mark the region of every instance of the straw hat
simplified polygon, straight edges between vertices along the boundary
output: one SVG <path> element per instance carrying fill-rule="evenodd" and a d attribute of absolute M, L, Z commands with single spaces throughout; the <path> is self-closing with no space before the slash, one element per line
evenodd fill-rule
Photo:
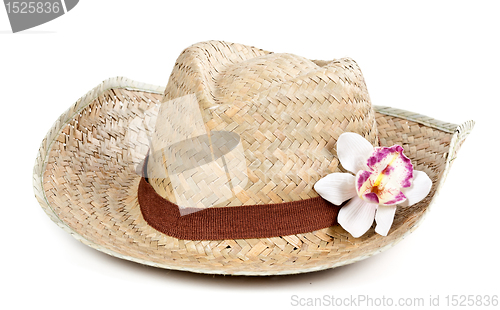
<path fill-rule="evenodd" d="M 293 274 L 332 268 L 361 260 L 389 248 L 415 229 L 426 214 L 445 178 L 456 153 L 474 125 L 471 121 L 458 126 L 417 114 L 388 107 L 372 106 L 360 69 L 352 59 L 317 61 L 289 54 L 277 54 L 248 46 L 217 41 L 196 44 L 184 50 L 177 60 L 166 88 L 119 78 L 106 80 L 81 98 L 59 117 L 41 144 L 34 171 L 35 196 L 49 217 L 62 228 L 88 246 L 117 257 L 156 267 L 212 274 L 255 275 Z M 357 132 L 375 146 L 401 145 L 415 168 L 426 173 L 432 181 L 432 187 L 426 199 L 409 207 L 398 207 L 388 236 L 376 234 L 373 227 L 361 237 L 354 238 L 335 222 L 339 208 L 320 198 L 314 189 L 315 182 L 331 173 L 345 172 L 336 155 L 336 140 L 345 132 Z"/>

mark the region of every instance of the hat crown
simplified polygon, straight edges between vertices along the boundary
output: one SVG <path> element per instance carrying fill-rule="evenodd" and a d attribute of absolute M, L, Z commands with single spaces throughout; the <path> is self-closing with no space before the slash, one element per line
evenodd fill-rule
<path fill-rule="evenodd" d="M 317 197 L 313 187 L 315 182 L 329 173 L 339 171 L 335 148 L 338 137 L 346 131 L 359 133 L 373 144 L 377 144 L 377 131 L 374 114 L 363 77 L 357 64 L 351 58 L 331 61 L 312 61 L 292 54 L 276 54 L 247 46 L 216 41 L 194 44 L 179 56 L 170 78 L 159 113 L 153 143 L 154 152 L 147 168 L 150 183 L 159 195 L 185 208 L 198 208 L 264 204 L 294 201 Z"/>

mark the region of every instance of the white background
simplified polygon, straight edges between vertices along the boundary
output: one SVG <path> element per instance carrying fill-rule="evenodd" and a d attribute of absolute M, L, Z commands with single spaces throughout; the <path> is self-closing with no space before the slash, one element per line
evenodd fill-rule
<path fill-rule="evenodd" d="M 499 175 L 498 144 L 500 61 L 498 7 L 494 1 L 446 2 L 348 2 L 198 1 L 108 1 L 86 0 L 62 17 L 22 33 L 12 34 L 5 10 L 0 8 L 0 88 L 2 149 L 1 208 L 1 279 L 5 287 L 0 290 L 0 308 L 5 309 L 168 309 L 176 308 L 261 309 L 284 309 L 292 306 L 292 294 L 302 298 L 330 295 L 342 298 L 363 294 L 375 298 L 424 298 L 427 305 L 430 296 L 440 296 L 440 306 L 445 305 L 447 294 L 499 295 Z M 356 264 L 311 274 L 275 277 L 240 277 L 200 275 L 152 268 L 114 258 L 83 245 L 52 223 L 37 203 L 32 190 L 32 172 L 39 145 L 56 118 L 81 96 L 108 77 L 121 76 L 152 84 L 165 85 L 179 52 L 193 43 L 214 39 L 245 44 L 276 52 L 289 52 L 312 59 L 330 59 L 348 56 L 356 60 L 363 71 L 373 103 L 414 111 L 456 124 L 474 118 L 476 127 L 464 145 L 430 214 L 415 232 L 392 249 Z"/>

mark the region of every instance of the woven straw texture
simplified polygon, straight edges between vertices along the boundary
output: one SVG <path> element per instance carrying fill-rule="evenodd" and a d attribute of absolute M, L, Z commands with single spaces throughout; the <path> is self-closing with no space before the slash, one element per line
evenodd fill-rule
<path fill-rule="evenodd" d="M 436 121 L 430 118 L 390 108 L 376 107 L 375 117 L 381 146 L 402 145 L 417 170 L 425 171 L 434 183 L 430 193 L 422 202 L 406 208 L 398 208 L 393 225 L 387 237 L 382 237 L 374 232 L 373 226 L 362 238 L 353 238 L 339 226 L 331 227 L 304 234 L 256 239 L 198 241 L 182 240 L 167 236 L 149 227 L 142 217 L 137 200 L 137 189 L 140 179 L 137 170 L 149 149 L 149 138 L 152 134 L 149 123 L 154 124 L 163 99 L 164 88 L 135 82 L 122 78 L 113 78 L 104 82 L 79 100 L 57 120 L 43 141 L 34 167 L 34 186 L 36 198 L 52 220 L 85 244 L 114 256 L 153 266 L 197 272 L 219 274 L 262 275 L 289 274 L 326 269 L 359 261 L 392 246 L 415 228 L 426 213 L 463 141 L 474 125 L 471 121 L 454 130 L 457 126 Z"/>
<path fill-rule="evenodd" d="M 169 130 L 156 128 L 156 133 L 164 132 L 161 142 L 153 141 L 156 150 L 188 137 L 181 128 L 183 123 L 188 124 L 187 131 L 193 131 L 193 127 L 206 126 L 206 131 L 222 131 L 235 133 L 241 137 L 244 154 L 246 176 L 235 175 L 243 169 L 233 169 L 235 176 L 227 178 L 218 177 L 217 181 L 207 180 L 213 186 L 188 187 L 187 192 L 178 192 L 181 181 L 172 182 L 166 160 L 171 160 L 172 156 L 160 154 L 157 160 L 151 160 L 147 166 L 151 185 L 160 196 L 180 205 L 179 197 L 188 197 L 196 201 L 189 201 L 189 206 L 196 207 L 212 206 L 219 207 L 277 203 L 301 200 L 318 196 L 312 186 L 322 177 L 338 170 L 338 161 L 335 156 L 334 146 L 340 134 L 346 131 L 359 133 L 374 145 L 378 143 L 374 112 L 371 105 L 364 79 L 357 64 L 351 59 L 315 62 L 296 55 L 272 53 L 244 45 L 217 41 L 197 43 L 186 49 L 179 57 L 170 77 L 160 109 L 158 124 L 176 124 L 175 129 Z M 194 94 L 198 102 L 193 108 L 183 109 L 181 114 L 174 108 L 179 97 Z M 207 179 L 217 173 L 199 169 L 189 171 L 189 180 Z M 234 161 L 227 162 L 226 166 L 238 167 L 240 163 L 238 156 L 233 154 Z M 195 111 L 201 114 L 198 121 L 189 111 Z M 160 169 L 163 173 L 161 178 L 153 177 Z M 216 191 L 227 184 L 227 191 Z M 178 103 L 181 109 L 188 103 Z M 204 130 L 198 130 L 195 134 L 202 134 Z M 177 162 L 183 162 L 191 160 L 187 158 Z M 200 122 L 202 126 L 192 126 Z M 194 152 L 193 158 L 200 154 Z"/>

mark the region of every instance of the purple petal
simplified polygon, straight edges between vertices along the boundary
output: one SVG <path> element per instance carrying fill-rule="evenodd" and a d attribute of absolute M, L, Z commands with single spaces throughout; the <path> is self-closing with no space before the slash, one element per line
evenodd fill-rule
<path fill-rule="evenodd" d="M 365 183 L 370 177 L 372 174 L 371 172 L 367 171 L 359 171 L 356 176 L 356 188 L 358 193 L 359 193 Z"/>
<path fill-rule="evenodd" d="M 401 191 L 399 186 L 393 187 L 388 181 L 389 176 L 384 174 L 365 172 L 367 171 L 360 171 L 356 176 L 356 189 L 358 196 L 370 203 L 372 203 L 388 205 L 400 203 L 406 200 L 406 195 Z"/>
<path fill-rule="evenodd" d="M 371 192 L 363 195 L 363 199 L 368 202 L 371 203 L 379 204 L 379 199 L 376 193 Z"/>
<path fill-rule="evenodd" d="M 367 165 L 375 174 L 382 174 L 383 178 L 380 180 L 382 187 L 388 186 L 393 187 L 403 187 L 403 188 L 411 186 L 411 182 L 413 177 L 413 166 L 410 159 L 403 154 L 403 148 L 397 144 L 391 147 L 385 147 L 375 148 L 373 154 L 368 158 Z"/>
<path fill-rule="evenodd" d="M 379 198 L 380 202 L 378 203 L 385 205 L 392 205 L 396 204 L 401 203 L 407 199 L 403 192 L 400 191 L 396 189 L 388 189 L 381 192 L 380 191 Z"/>

